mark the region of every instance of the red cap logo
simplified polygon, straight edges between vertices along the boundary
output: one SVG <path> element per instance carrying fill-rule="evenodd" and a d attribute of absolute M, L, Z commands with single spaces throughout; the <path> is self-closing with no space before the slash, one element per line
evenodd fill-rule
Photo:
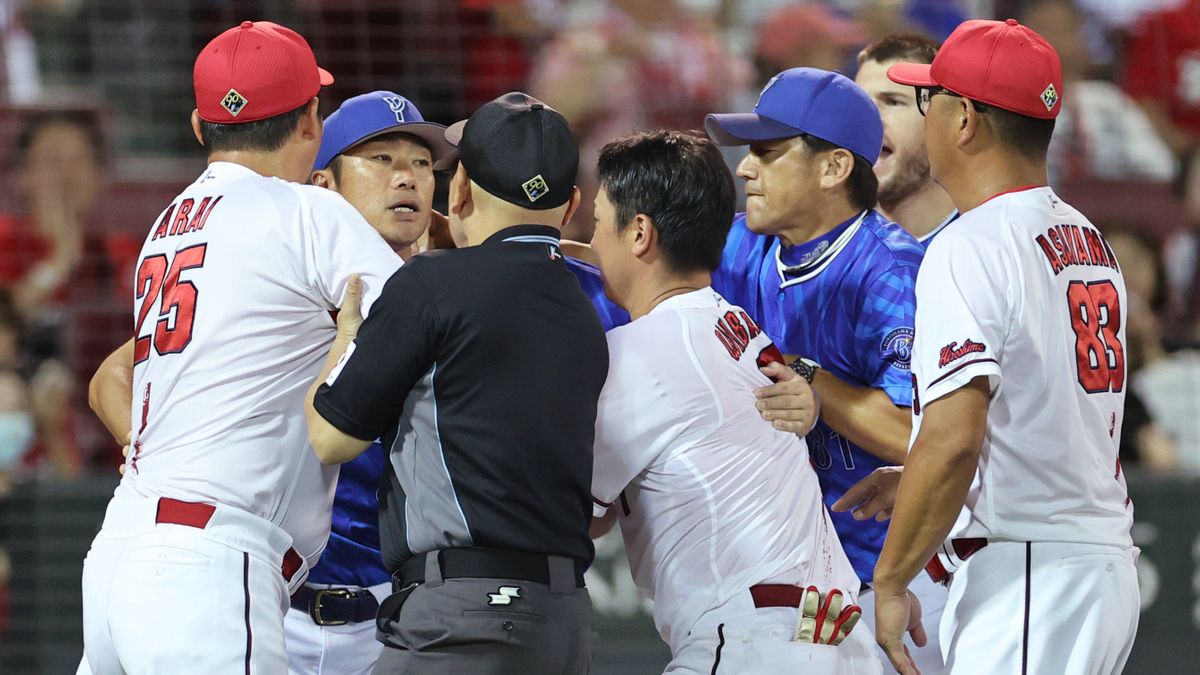
<path fill-rule="evenodd" d="M 897 83 L 921 87 L 939 86 L 973 100 L 1034 118 L 1053 119 L 1059 114 L 1063 87 L 1061 63 L 1053 47 L 1037 33 L 1013 19 L 1004 21 L 972 20 L 960 24 L 944 43 L 931 65 L 908 63 L 894 65 L 888 69 L 888 77 Z"/>
<path fill-rule="evenodd" d="M 202 120 L 215 123 L 241 123 L 261 120 L 284 113 L 299 107 L 316 96 L 321 86 L 332 84 L 334 80 L 328 72 L 318 67 L 310 47 L 303 37 L 294 31 L 274 23 L 246 21 L 214 38 L 199 54 L 194 64 L 194 84 L 197 109 Z"/>

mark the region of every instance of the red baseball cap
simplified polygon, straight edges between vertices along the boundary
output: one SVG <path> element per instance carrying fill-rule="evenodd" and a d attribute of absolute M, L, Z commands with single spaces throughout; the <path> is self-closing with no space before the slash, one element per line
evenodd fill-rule
<path fill-rule="evenodd" d="M 1063 87 L 1061 63 L 1055 50 L 1041 35 L 1012 19 L 1004 21 L 972 20 L 960 24 L 946 40 L 931 65 L 912 63 L 897 64 L 888 69 L 887 74 L 893 82 L 920 87 L 939 86 L 967 98 L 1026 116 L 1044 119 L 1055 119 L 1060 112 Z"/>
<path fill-rule="evenodd" d="M 296 109 L 317 95 L 321 86 L 332 84 L 335 80 L 330 73 L 318 67 L 312 51 L 305 39 L 293 30 L 274 23 L 245 21 L 221 34 L 208 43 L 197 57 L 194 66 L 194 85 L 197 108 L 201 119 L 214 123 L 228 124 L 258 121 Z"/>

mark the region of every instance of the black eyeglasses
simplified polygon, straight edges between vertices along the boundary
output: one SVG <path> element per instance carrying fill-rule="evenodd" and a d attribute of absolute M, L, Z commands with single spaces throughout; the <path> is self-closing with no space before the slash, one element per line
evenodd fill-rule
<path fill-rule="evenodd" d="M 942 87 L 916 87 L 916 102 L 918 110 L 922 116 L 926 115 L 929 108 L 932 97 L 940 94 L 962 98 L 966 98 L 961 95 L 951 91 L 947 90 Z M 976 111 L 981 113 L 986 111 L 987 106 L 971 99 L 966 99 L 969 100 Z"/>

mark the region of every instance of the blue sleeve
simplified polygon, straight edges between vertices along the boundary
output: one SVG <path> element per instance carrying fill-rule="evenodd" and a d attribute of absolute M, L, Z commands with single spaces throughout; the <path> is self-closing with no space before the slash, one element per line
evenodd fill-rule
<path fill-rule="evenodd" d="M 864 288 L 860 311 L 855 324 L 854 346 L 859 368 L 869 386 L 883 390 L 896 405 L 908 407 L 912 402 L 912 387 L 910 370 L 915 320 L 915 286 L 917 265 L 892 262 L 868 281 Z"/>
<path fill-rule="evenodd" d="M 604 292 L 603 281 L 598 268 L 576 258 L 566 257 L 566 265 L 575 275 L 579 284 L 591 301 L 601 321 L 603 328 L 606 332 L 614 328 L 629 323 L 630 318 L 627 312 L 608 299 Z"/>

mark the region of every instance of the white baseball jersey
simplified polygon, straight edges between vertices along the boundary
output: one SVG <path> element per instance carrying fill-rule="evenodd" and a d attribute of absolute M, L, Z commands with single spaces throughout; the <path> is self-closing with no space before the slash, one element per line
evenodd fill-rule
<path fill-rule="evenodd" d="M 1103 236 L 1081 213 L 1059 199 L 1049 187 L 1004 193 L 963 214 L 933 241 L 920 268 L 916 288 L 917 306 L 912 368 L 915 384 L 913 439 L 919 431 L 923 408 L 981 376 L 987 376 L 991 391 L 985 438 L 976 475 L 951 537 L 975 537 L 1024 541 L 1071 542 L 1131 546 L 1132 511 L 1118 457 L 1126 378 L 1124 350 L 1126 291 L 1117 260 Z"/>
<path fill-rule="evenodd" d="M 142 494 L 234 506 L 276 523 L 293 536 L 296 550 L 314 566 L 328 535 L 336 468 L 322 466 L 308 444 L 303 397 L 319 372 L 336 329 L 330 312 L 339 305 L 351 273 L 363 275 L 365 312 L 401 261 L 382 239 L 343 198 L 330 190 L 264 177 L 241 165 L 216 161 L 165 210 L 145 239 L 135 282 L 135 356 L 132 421 L 134 440 L 123 484 Z"/>
<path fill-rule="evenodd" d="M 674 654 L 699 618 L 755 585 L 765 583 L 839 588 L 855 599 L 860 583 L 841 547 L 824 506 L 803 439 L 774 429 L 756 410 L 753 390 L 771 383 L 759 370 L 759 363 L 779 358 L 779 351 L 741 308 L 729 304 L 710 287 L 666 299 L 647 315 L 609 332 L 610 371 L 598 407 L 592 495 L 594 500 L 617 510 L 634 580 L 645 595 L 654 600 L 654 621 Z"/>

